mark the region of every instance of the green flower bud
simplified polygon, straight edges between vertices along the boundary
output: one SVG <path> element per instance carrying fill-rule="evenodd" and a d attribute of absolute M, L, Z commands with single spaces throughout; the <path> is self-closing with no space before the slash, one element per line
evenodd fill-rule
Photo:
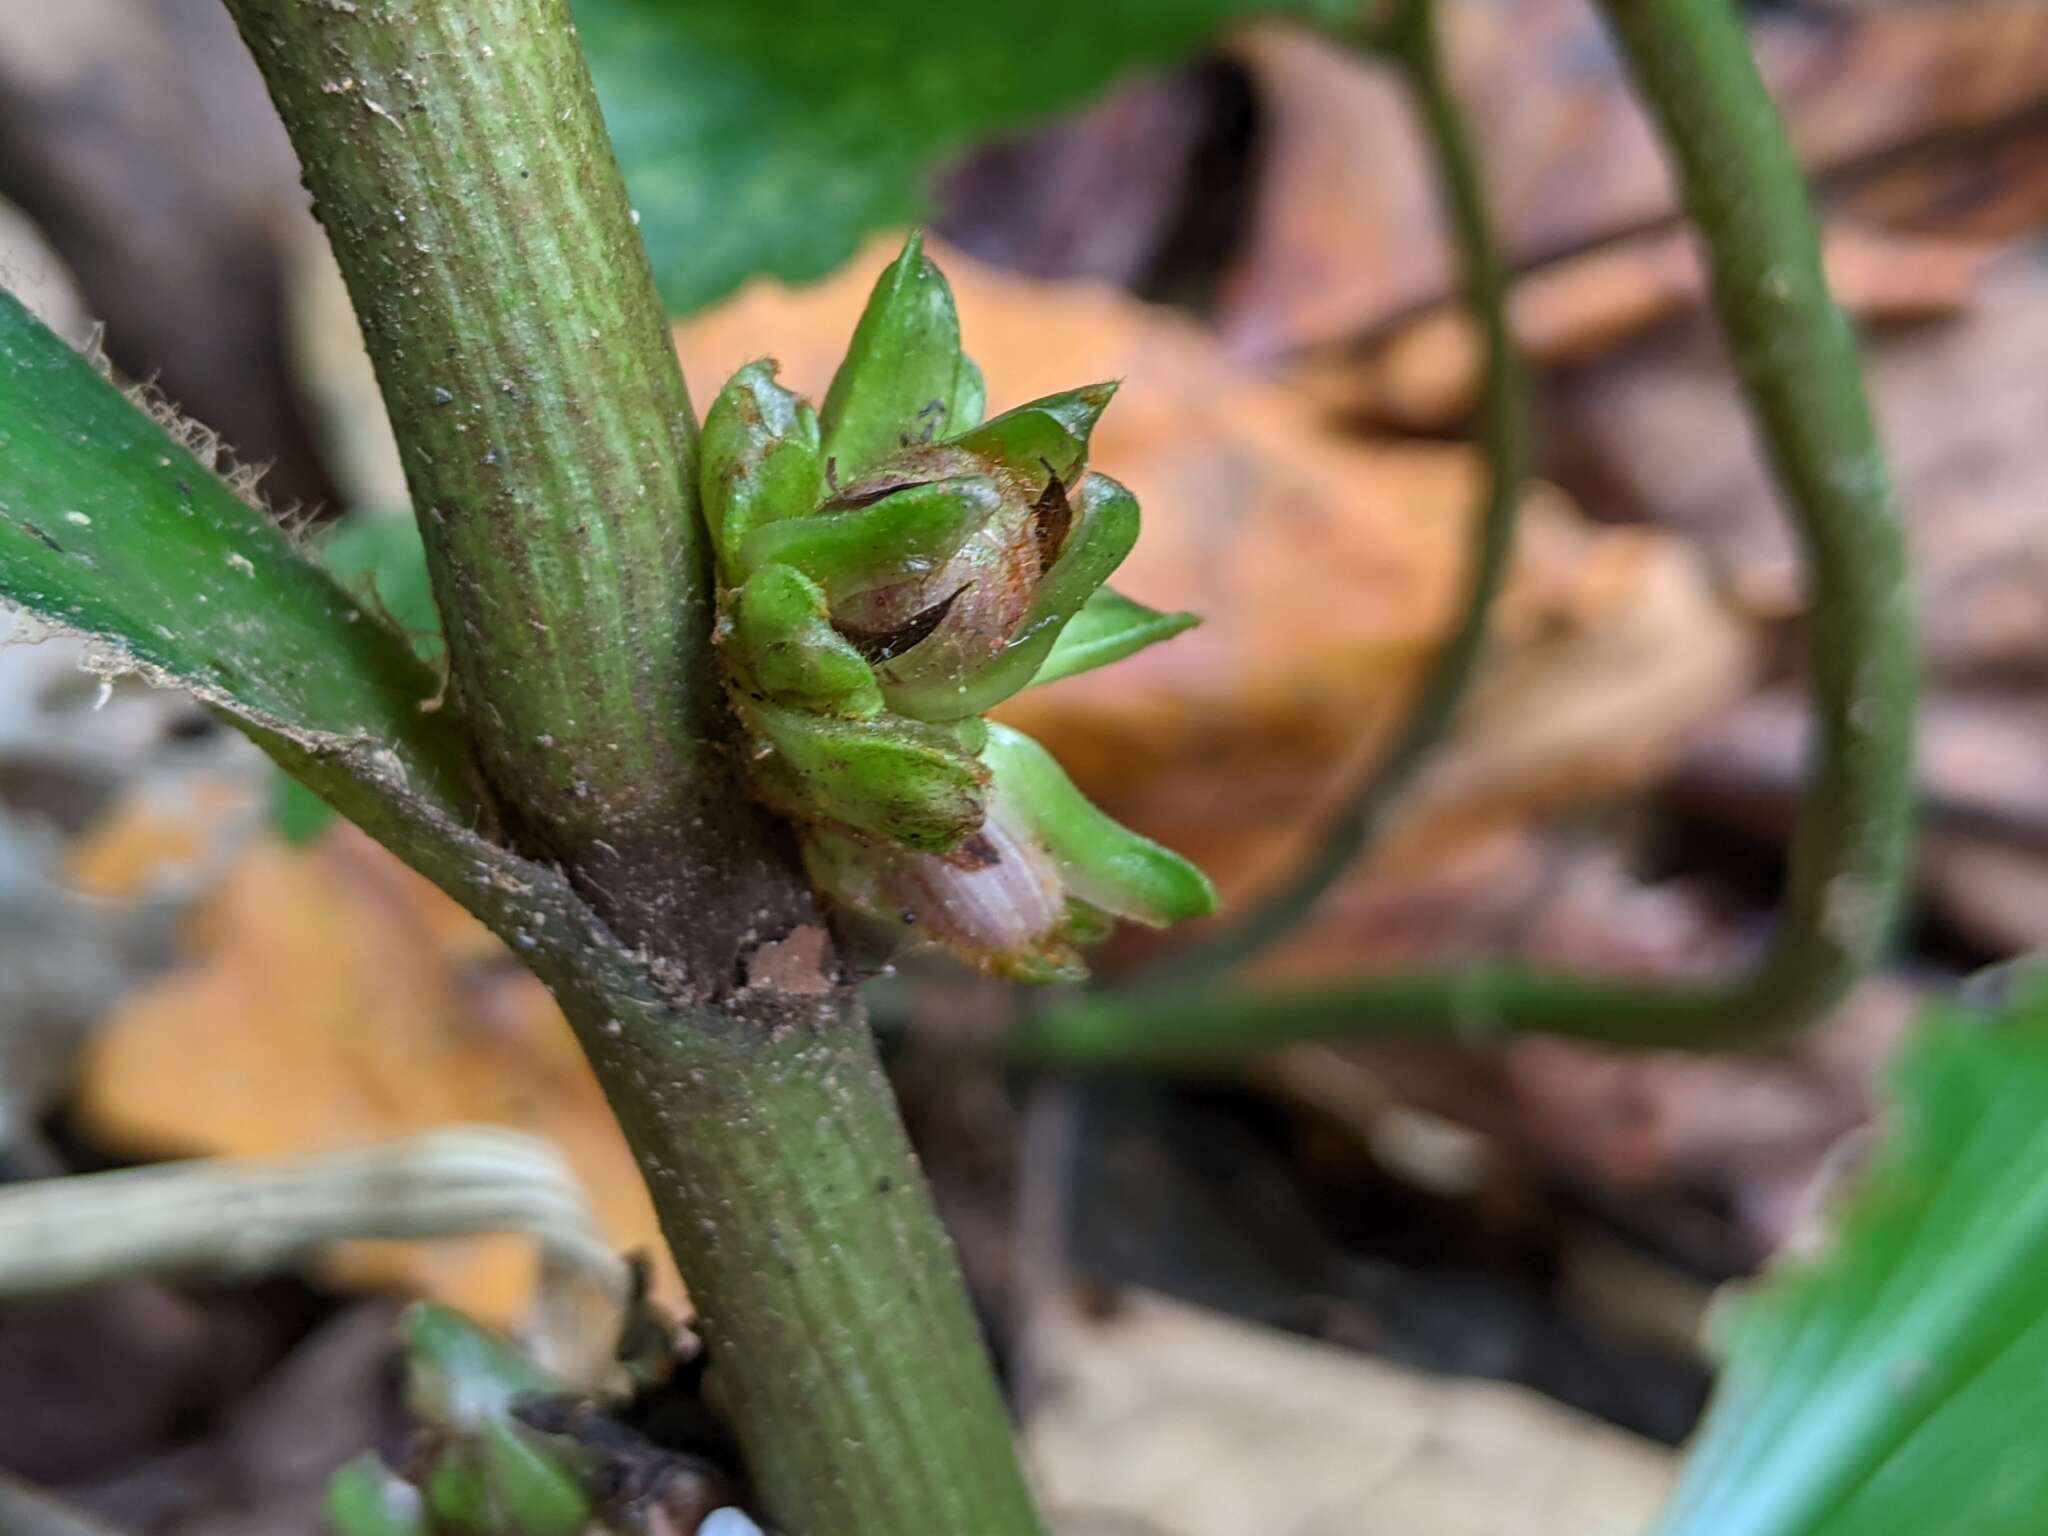
<path fill-rule="evenodd" d="M 982 758 L 993 779 L 988 812 L 978 831 L 951 850 L 922 854 L 900 848 L 877 848 L 828 833 L 806 841 L 810 870 L 821 889 L 879 922 L 900 926 L 908 939 L 938 944 L 975 967 L 1030 981 L 1072 979 L 1085 973 L 1073 948 L 1104 937 L 1111 916 L 1159 926 L 1209 914 L 1216 909 L 1215 889 L 1199 869 L 1170 850 L 1123 827 L 1086 799 L 1044 748 L 1016 730 L 990 722 Z"/>
<path fill-rule="evenodd" d="M 1090 473 L 1069 499 L 1065 488 L 1050 478 L 1024 525 L 990 528 L 931 576 L 910 584 L 931 599 L 919 612 L 942 612 L 929 634 L 877 664 L 877 676 L 889 707 L 916 719 L 943 720 L 981 714 L 1030 684 L 1066 627 L 1130 551 L 1138 534 L 1139 515 L 1135 497 L 1108 476 Z M 856 609 L 851 617 L 872 620 L 867 612 Z M 835 620 L 845 623 L 845 610 L 835 610 Z"/>
<path fill-rule="evenodd" d="M 921 931 L 975 965 L 1037 980 L 1076 973 L 1072 944 L 1098 935 L 1110 913 L 1162 924 L 1212 909 L 1214 894 L 1193 866 L 1103 817 L 1033 743 L 982 723 L 981 715 L 1022 688 L 1105 664 L 1188 627 L 1191 615 L 1159 615 L 1103 589 L 1138 537 L 1138 503 L 1120 484 L 1087 468 L 1088 441 L 1116 386 L 1105 383 L 1046 397 L 983 422 L 982 376 L 962 351 L 951 291 L 914 236 L 876 286 L 820 413 L 775 383 L 772 362 L 751 363 L 722 390 L 705 423 L 700 489 L 721 572 L 719 652 L 747 744 L 742 763 L 755 798 L 799 826 L 814 880 L 843 903 Z"/>

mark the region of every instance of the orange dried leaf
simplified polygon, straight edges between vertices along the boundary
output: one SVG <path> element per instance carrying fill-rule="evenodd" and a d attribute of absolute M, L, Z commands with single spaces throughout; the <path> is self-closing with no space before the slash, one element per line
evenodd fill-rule
<path fill-rule="evenodd" d="M 352 830 L 342 827 L 309 849 L 294 851 L 267 840 L 250 849 L 193 926 L 191 962 L 123 1005 L 87 1057 L 78 1106 L 89 1131 L 110 1145 L 149 1155 L 289 1156 L 381 1141 L 443 1125 L 478 1122 L 508 1125 L 550 1139 L 584 1182 L 604 1229 L 622 1250 L 642 1250 L 657 1262 L 659 1295 L 673 1305 L 682 1299 L 637 1168 L 570 1031 L 545 991 L 451 901 Z M 520 1321 L 532 1301 L 538 1260 L 522 1238 L 347 1245 L 334 1253 L 330 1273 L 349 1284 L 393 1286 L 440 1298 L 500 1325 Z"/>

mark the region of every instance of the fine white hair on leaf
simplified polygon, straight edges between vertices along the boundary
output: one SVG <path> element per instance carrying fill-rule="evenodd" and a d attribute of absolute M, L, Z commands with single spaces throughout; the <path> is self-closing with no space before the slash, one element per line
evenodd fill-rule
<path fill-rule="evenodd" d="M 240 462 L 218 431 L 185 415 L 152 378 L 129 384 L 121 393 L 236 494 L 248 506 L 279 523 L 296 512 L 279 515 L 264 501 L 259 487 L 271 464 L 247 464 Z M 86 355 L 105 376 L 112 372 L 96 333 Z"/>

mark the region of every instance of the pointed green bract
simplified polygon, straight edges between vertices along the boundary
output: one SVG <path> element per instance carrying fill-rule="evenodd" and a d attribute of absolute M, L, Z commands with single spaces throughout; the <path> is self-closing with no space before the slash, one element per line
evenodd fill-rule
<path fill-rule="evenodd" d="M 1090 473 L 1070 496 L 1072 522 L 1062 549 L 1034 590 L 1030 607 L 1012 638 L 992 660 L 966 651 L 962 638 L 943 626 L 929 639 L 876 668 L 890 708 L 918 719 L 944 720 L 982 714 L 1032 683 L 1068 624 L 1131 551 L 1140 530 L 1137 500 L 1121 484 L 1099 473 Z"/>
<path fill-rule="evenodd" d="M 1065 484 L 1075 480 L 1085 462 L 1093 429 L 1116 392 L 1116 383 L 1100 383 L 1042 398 L 1006 412 L 953 439 L 951 446 L 995 460 L 1031 482 L 1035 495 L 1049 473 Z"/>
<path fill-rule="evenodd" d="M 1188 860 L 1117 823 L 1081 794 L 1051 755 L 1028 735 L 993 722 L 984 758 L 993 773 L 995 793 L 1019 812 L 1053 857 L 1070 893 L 1090 906 L 1157 927 L 1212 914 L 1217 906 L 1215 891 L 1206 876 Z"/>
<path fill-rule="evenodd" d="M 1062 631 L 1029 685 L 1035 687 L 1110 665 L 1152 645 L 1171 638 L 1201 623 L 1199 616 L 1188 612 L 1162 613 L 1105 587 L 1098 589 Z"/>
<path fill-rule="evenodd" d="M 977 425 L 983 420 L 986 407 L 986 389 L 984 375 L 975 360 L 963 351 L 950 402 L 947 421 L 948 430 L 956 435 Z"/>
<path fill-rule="evenodd" d="M 748 762 L 749 776 L 761 801 L 792 820 L 836 824 L 919 852 L 949 851 L 980 826 L 985 810 L 987 771 L 942 728 L 911 721 L 847 721 L 764 703 L 745 706 L 741 711 L 768 749 Z"/>
<path fill-rule="evenodd" d="M 925 257 L 920 236 L 912 233 L 897 260 L 879 279 L 822 406 L 823 452 L 841 485 L 905 448 L 949 438 L 978 421 L 984 403 L 981 372 L 962 354 L 958 319 L 950 286 L 937 267 Z"/>
<path fill-rule="evenodd" d="M 744 543 L 738 569 L 748 574 L 774 562 L 796 567 L 836 599 L 928 574 L 955 552 L 974 529 L 996 514 L 1002 503 L 1002 488 L 988 475 L 962 475 L 898 489 L 867 505 L 778 520 L 756 528 Z"/>
<path fill-rule="evenodd" d="M 815 582 L 790 565 L 770 564 L 759 568 L 731 602 L 731 632 L 720 637 L 722 649 L 735 656 L 755 685 L 774 703 L 842 718 L 868 718 L 879 713 L 884 705 L 872 666 L 832 625 L 825 593 Z"/>
<path fill-rule="evenodd" d="M 825 482 L 819 423 L 809 404 L 776 382 L 776 363 L 763 359 L 740 369 L 720 392 L 708 412 L 701 439 L 699 480 L 703 511 L 728 582 L 742 580 L 747 568 L 736 558 L 747 536 L 760 524 L 812 509 L 823 494 Z"/>

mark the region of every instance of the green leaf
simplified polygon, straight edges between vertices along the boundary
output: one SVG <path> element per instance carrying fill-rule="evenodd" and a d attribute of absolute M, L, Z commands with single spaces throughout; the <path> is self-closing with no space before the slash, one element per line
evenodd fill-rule
<path fill-rule="evenodd" d="M 576 1536 L 589 1519 L 592 1507 L 570 1458 L 551 1447 L 558 1444 L 516 1422 L 512 1413 L 519 1398 L 561 1394 L 564 1384 L 536 1366 L 504 1340 L 448 1307 L 424 1302 L 409 1309 L 402 1323 L 406 1351 L 408 1401 L 416 1417 L 437 1430 L 426 1497 L 437 1523 L 477 1536 Z M 559 1442 L 562 1451 L 574 1453 L 570 1442 Z"/>
<path fill-rule="evenodd" d="M 595 996 L 647 1020 L 672 1017 L 671 1005 L 638 960 L 625 954 L 556 867 L 523 858 L 491 839 L 498 819 L 481 791 L 466 729 L 454 700 L 439 702 L 441 682 L 393 630 L 358 605 L 271 522 L 10 297 L 0 292 L 0 599 L 105 643 L 108 668 L 138 667 L 154 680 L 183 687 L 238 726 L 301 781 L 512 942 L 556 991 Z"/>
<path fill-rule="evenodd" d="M 936 165 L 975 142 L 1073 109 L 1127 71 L 1168 65 L 1200 51 L 1223 29 L 1252 15 L 1303 14 L 1311 7 L 1288 0 L 995 0 L 969 6 L 935 6 L 928 0 L 783 0 L 575 0 L 577 22 L 664 295 L 674 313 L 698 310 L 759 272 L 798 282 L 819 278 L 846 261 L 866 232 L 918 222 L 928 212 L 927 184 Z"/>
<path fill-rule="evenodd" d="M 1055 759 L 1031 737 L 992 721 L 984 757 L 994 776 L 995 792 L 1018 811 L 1049 852 L 1069 893 L 1090 907 L 1159 927 L 1213 913 L 1218 901 L 1208 877 L 1190 861 L 1118 823 L 1093 804 L 1076 788 Z"/>
<path fill-rule="evenodd" d="M 425 1498 L 437 1536 L 497 1536 L 494 1506 L 482 1456 L 475 1445 L 461 1440 L 443 1443 L 424 1479 Z"/>
<path fill-rule="evenodd" d="M 481 1441 L 485 1479 L 493 1509 L 498 1513 L 493 1536 L 578 1536 L 591 1515 L 591 1503 L 572 1471 L 512 1425 L 495 1419 L 483 1426 Z"/>
<path fill-rule="evenodd" d="M 451 1429 L 473 1430 L 508 1415 L 515 1400 L 524 1395 L 561 1393 L 564 1384 L 525 1358 L 508 1343 L 451 1308 L 436 1303 L 419 1303 L 408 1309 L 402 1321 L 408 1376 L 408 1399 L 414 1413 L 423 1420 Z"/>
<path fill-rule="evenodd" d="M 1105 587 L 1098 589 L 1062 632 L 1030 683 L 1035 687 L 1109 665 L 1152 645 L 1171 638 L 1201 623 L 1198 615 L 1187 612 L 1161 613 Z"/>
<path fill-rule="evenodd" d="M 1824 1258 L 1788 1264 L 1726 1320 L 1726 1371 L 1658 1536 L 2032 1536 L 2048 1528 L 2048 1458 L 2040 1453 L 2039 1427 L 2048 1420 L 2048 1059 L 2048 979 L 2038 972 L 2016 979 L 2011 1003 L 1997 1015 L 1954 1005 L 1927 1019 L 1898 1072 L 1887 1137 Z"/>
<path fill-rule="evenodd" d="M 405 508 L 392 513 L 365 509 L 349 514 L 316 535 L 308 552 L 366 607 L 389 621 L 421 659 L 438 672 L 445 666 L 445 640 L 426 565 L 425 550 L 416 521 Z M 334 821 L 335 809 L 299 780 L 280 773 L 272 822 L 279 835 L 291 846 L 307 846 Z"/>
<path fill-rule="evenodd" d="M 277 529 L 9 295 L 0 292 L 0 597 L 65 627 L 107 641 L 124 664 L 183 685 L 240 724 L 325 796 L 374 824 L 400 794 L 424 801 L 460 825 L 477 819 L 467 743 L 453 711 L 424 711 L 440 682 L 391 629 L 370 617 Z"/>
<path fill-rule="evenodd" d="M 429 1530 L 424 1504 L 418 1491 L 388 1468 L 374 1452 L 367 1452 L 337 1470 L 328 1483 L 325 1502 L 326 1523 L 336 1536 L 428 1536 Z"/>
<path fill-rule="evenodd" d="M 979 422 L 985 395 L 981 371 L 961 350 L 960 328 L 950 284 L 923 252 L 920 235 L 912 233 L 897 260 L 878 279 L 820 411 L 824 455 L 842 485 L 904 448 L 956 435 Z"/>

